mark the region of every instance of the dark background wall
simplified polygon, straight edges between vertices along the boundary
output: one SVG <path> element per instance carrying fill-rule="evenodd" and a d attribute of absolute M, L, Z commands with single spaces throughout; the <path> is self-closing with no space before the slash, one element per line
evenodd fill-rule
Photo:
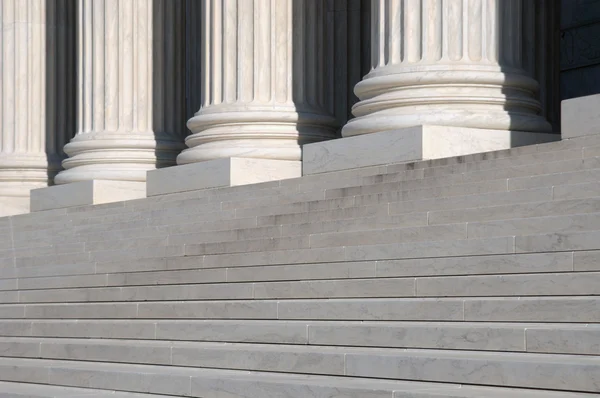
<path fill-rule="evenodd" d="M 561 12 L 560 79 L 560 85 L 561 99 L 565 99 L 600 93 L 600 0 L 561 0 Z"/>

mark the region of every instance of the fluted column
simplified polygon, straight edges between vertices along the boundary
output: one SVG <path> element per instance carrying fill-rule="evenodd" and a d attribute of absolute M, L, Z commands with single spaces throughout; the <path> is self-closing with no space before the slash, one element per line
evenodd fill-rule
<path fill-rule="evenodd" d="M 54 180 L 58 184 L 94 179 L 128 181 L 145 181 L 147 170 L 174 164 L 176 156 L 182 148 L 185 131 L 184 43 L 183 0 L 78 0 L 78 87 L 77 134 L 64 148 L 69 157 L 63 163 L 64 170 Z"/>
<path fill-rule="evenodd" d="M 70 0 L 0 0 L 0 212 L 0 216 L 26 212 L 29 208 L 29 193 L 31 189 L 47 186 L 52 177 L 58 172 L 62 158 L 62 148 L 69 138 L 72 131 L 74 86 L 69 80 L 73 73 L 74 41 L 71 35 L 74 15 L 74 7 Z"/>
<path fill-rule="evenodd" d="M 200 87 L 202 100 L 201 108 L 187 123 L 193 134 L 186 139 L 187 148 L 176 160 L 181 164 L 228 157 L 244 157 L 281 160 L 301 160 L 300 145 L 335 137 L 336 125 L 331 95 L 331 60 L 326 59 L 326 37 L 324 29 L 327 2 L 310 0 L 207 0 L 202 2 L 202 62 Z"/>
<path fill-rule="evenodd" d="M 361 101 L 354 106 L 353 113 L 356 117 L 343 128 L 343 136 L 350 136 L 383 131 L 418 125 L 436 125 L 513 131 L 546 132 L 552 127 L 540 116 L 541 106 L 537 98 L 538 82 L 525 71 L 523 59 L 525 39 L 535 23 L 535 13 L 529 9 L 535 2 L 531 0 L 372 0 L 372 70 L 354 89 Z"/>

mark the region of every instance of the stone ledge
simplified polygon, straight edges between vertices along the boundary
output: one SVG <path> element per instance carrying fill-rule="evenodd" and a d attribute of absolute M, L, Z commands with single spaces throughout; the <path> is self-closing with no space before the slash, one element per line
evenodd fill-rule
<path fill-rule="evenodd" d="M 537 144 L 560 140 L 560 134 L 551 134 L 493 130 L 426 125 L 351 137 L 311 144 L 303 145 L 303 175 L 316 174 L 385 164 L 437 159 L 507 149 L 514 147 Z"/>
<path fill-rule="evenodd" d="M 32 190 L 31 193 L 30 206 L 32 212 L 54 209 L 87 205 L 101 204 L 143 198 L 145 197 L 145 182 L 136 182 L 105 180 L 90 180 Z"/>
<path fill-rule="evenodd" d="M 600 134 L 600 94 L 564 100 L 561 104 L 561 132 L 563 139 L 567 139 L 598 134 Z"/>
<path fill-rule="evenodd" d="M 196 190 L 243 185 L 301 177 L 301 161 L 290 161 L 232 157 L 176 166 L 162 169 L 152 170 L 147 173 L 147 197 Z"/>

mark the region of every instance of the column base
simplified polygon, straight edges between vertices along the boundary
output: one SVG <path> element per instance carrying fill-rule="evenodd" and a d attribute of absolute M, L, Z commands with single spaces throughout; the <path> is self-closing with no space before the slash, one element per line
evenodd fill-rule
<path fill-rule="evenodd" d="M 143 198 L 145 197 L 146 183 L 142 182 L 137 182 L 106 180 L 89 180 L 31 190 L 30 208 L 32 212 L 62 208 L 109 203 Z"/>
<path fill-rule="evenodd" d="M 154 170 L 147 172 L 147 197 L 196 190 L 244 185 L 300 177 L 301 173 L 301 161 L 290 161 L 232 157 Z"/>
<path fill-rule="evenodd" d="M 307 145 L 303 146 L 303 175 L 316 174 L 363 167 L 395 163 L 444 158 L 505 149 L 560 140 L 560 134 L 535 133 L 515 131 L 493 130 L 427 125 L 423 125 L 363 135 Z"/>

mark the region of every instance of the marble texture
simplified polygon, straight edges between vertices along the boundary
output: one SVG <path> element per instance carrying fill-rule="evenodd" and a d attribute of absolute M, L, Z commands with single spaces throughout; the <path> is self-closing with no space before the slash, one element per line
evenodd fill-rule
<path fill-rule="evenodd" d="M 74 44 L 70 37 L 74 27 L 74 5 L 68 0 L 41 0 L 33 2 L 26 0 L 1 0 L 0 5 L 0 217 L 29 212 L 29 190 L 46 186 L 60 169 L 60 163 L 64 155 L 62 149 L 73 131 L 74 97 L 74 86 L 69 78 L 73 74 Z"/>
<path fill-rule="evenodd" d="M 243 185 L 301 177 L 301 163 L 297 161 L 247 158 L 233 158 L 216 159 L 208 161 L 149 171 L 147 179 L 147 197 L 189 191 Z"/>
<path fill-rule="evenodd" d="M 121 181 L 101 180 L 90 180 L 88 181 L 82 181 L 70 184 L 60 185 L 37 189 L 31 191 L 31 212 L 72 207 L 87 205 L 92 205 L 144 198 L 146 194 L 146 184 L 143 182 Z"/>
<path fill-rule="evenodd" d="M 343 139 L 304 145 L 302 158 L 303 175 L 307 175 L 393 163 L 444 158 L 506 149 L 522 146 L 556 141 L 561 138 L 557 135 L 516 131 L 470 128 L 450 126 L 426 125 L 401 128 L 399 124 L 393 128 L 363 136 L 349 137 Z"/>
<path fill-rule="evenodd" d="M 549 132 L 552 126 L 540 115 L 542 108 L 536 97 L 538 82 L 526 71 L 529 62 L 527 42 L 534 38 L 536 10 L 530 8 L 540 6 L 526 0 L 456 1 L 404 0 L 373 0 L 371 4 L 372 25 L 371 44 L 371 70 L 354 89 L 360 100 L 353 108 L 354 119 L 344 126 L 342 134 L 347 137 L 420 125 L 437 125 L 510 131 Z"/>
<path fill-rule="evenodd" d="M 144 182 L 147 170 L 175 164 L 175 158 L 182 148 L 185 134 L 184 27 L 182 23 L 184 4 L 183 0 L 160 0 L 156 1 L 138 0 L 125 1 L 111 0 L 78 0 L 77 107 L 77 121 L 76 136 L 63 148 L 70 157 L 63 162 L 64 171 L 60 172 L 54 180 L 57 185 L 93 179 Z"/>
<path fill-rule="evenodd" d="M 562 102 L 561 117 L 561 132 L 563 139 L 575 138 L 585 136 L 600 134 L 600 115 L 598 111 L 600 107 L 600 94 L 593 95 L 566 100 Z"/>

